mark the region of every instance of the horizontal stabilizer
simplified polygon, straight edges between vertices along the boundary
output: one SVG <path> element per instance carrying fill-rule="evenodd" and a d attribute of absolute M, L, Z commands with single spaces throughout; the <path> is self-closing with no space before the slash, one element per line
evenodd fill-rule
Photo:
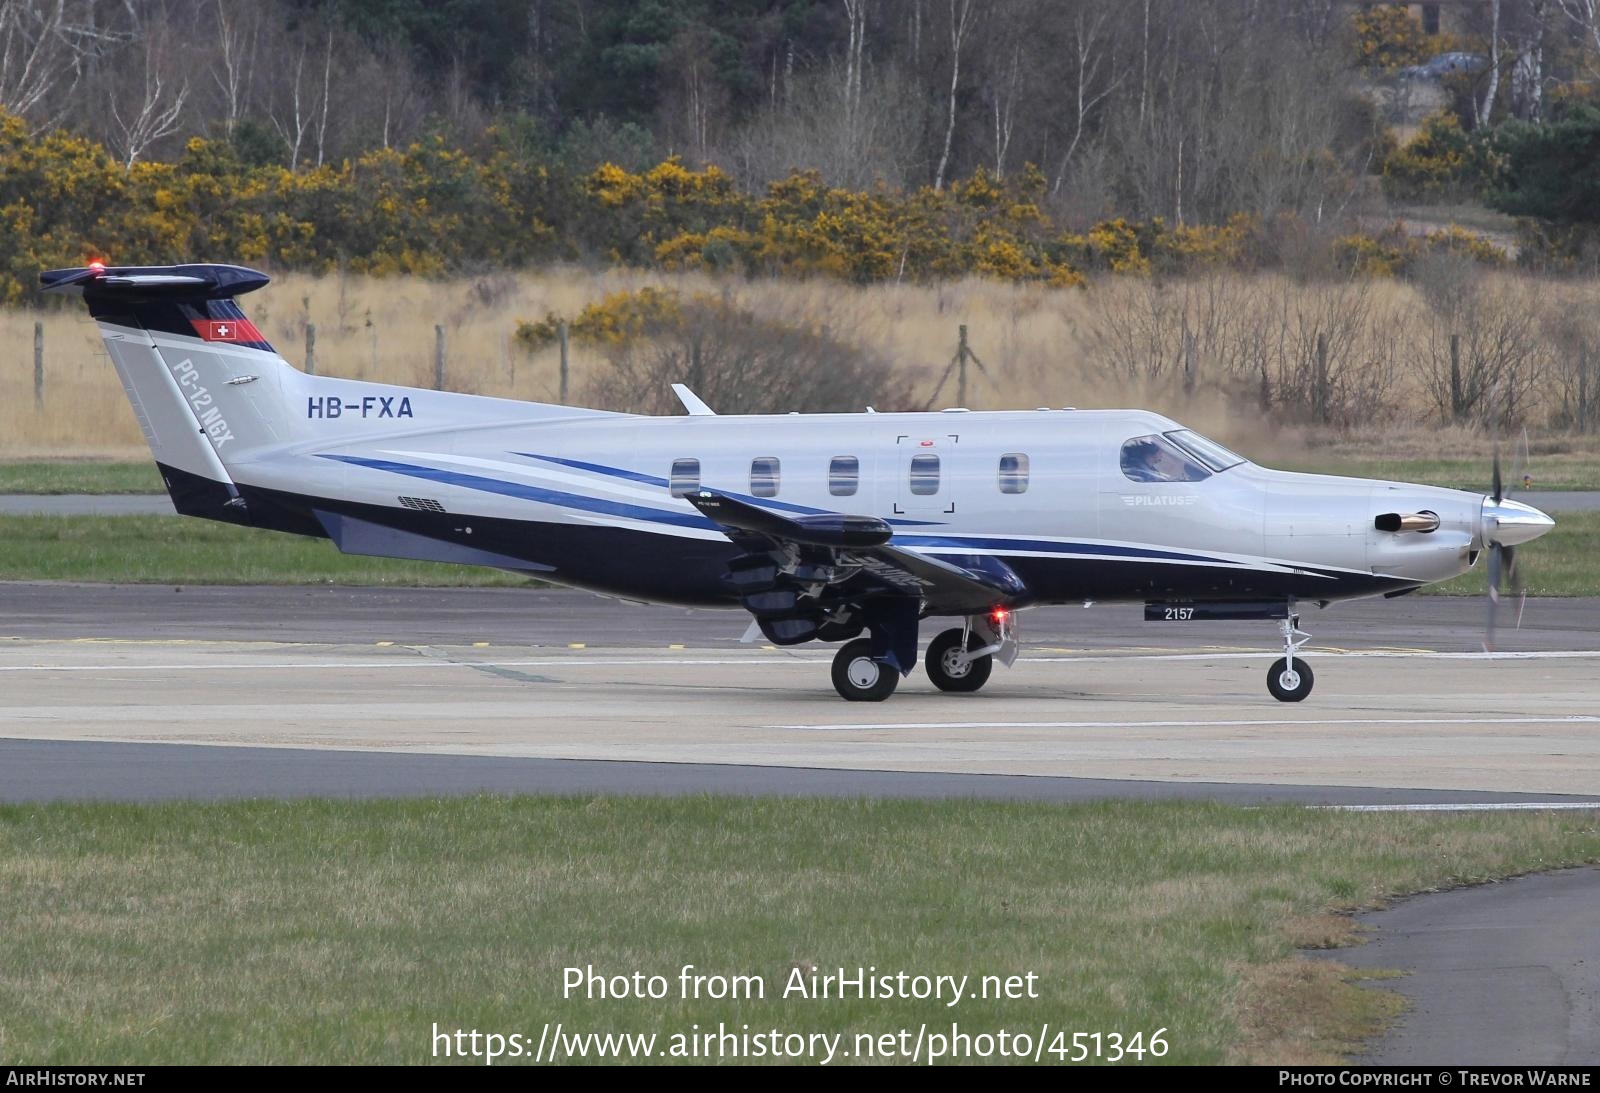
<path fill-rule="evenodd" d="M 172 266 L 92 266 L 45 271 L 39 275 L 44 290 L 78 293 L 88 296 L 133 302 L 167 300 L 217 300 L 228 299 L 264 287 L 270 280 L 267 275 L 243 267 L 218 264 L 191 264 Z"/>

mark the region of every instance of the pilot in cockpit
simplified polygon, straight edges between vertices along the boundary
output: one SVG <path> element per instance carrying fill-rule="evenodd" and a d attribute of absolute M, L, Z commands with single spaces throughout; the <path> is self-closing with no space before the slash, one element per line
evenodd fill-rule
<path fill-rule="evenodd" d="M 1121 460 L 1122 471 L 1130 479 L 1137 482 L 1173 482 L 1196 481 L 1207 477 L 1207 472 L 1193 464 L 1180 453 L 1157 437 L 1141 437 L 1130 440 L 1123 445 Z"/>

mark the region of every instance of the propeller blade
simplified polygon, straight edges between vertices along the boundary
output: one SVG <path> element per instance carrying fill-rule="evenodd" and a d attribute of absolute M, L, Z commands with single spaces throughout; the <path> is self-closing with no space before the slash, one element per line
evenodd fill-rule
<path fill-rule="evenodd" d="M 1515 628 L 1520 630 L 1528 593 L 1520 570 L 1516 562 L 1515 547 L 1506 547 L 1506 561 L 1511 592 L 1517 599 L 1517 607 Z"/>
<path fill-rule="evenodd" d="M 1487 584 L 1485 604 L 1486 610 L 1483 646 L 1485 652 L 1493 652 L 1495 648 L 1495 632 L 1500 596 L 1502 576 L 1502 547 L 1498 544 L 1490 544 L 1486 573 Z"/>
<path fill-rule="evenodd" d="M 1500 455 L 1498 441 L 1496 441 L 1494 447 L 1492 485 L 1492 499 L 1497 504 L 1503 500 L 1504 494 Z"/>

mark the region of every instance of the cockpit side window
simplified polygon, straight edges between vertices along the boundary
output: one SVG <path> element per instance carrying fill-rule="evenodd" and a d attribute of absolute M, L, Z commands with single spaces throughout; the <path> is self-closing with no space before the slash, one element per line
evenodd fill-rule
<path fill-rule="evenodd" d="M 1160 435 L 1147 435 L 1126 440 L 1121 449 L 1121 468 L 1125 476 L 1134 482 L 1192 482 L 1204 480 L 1210 476 L 1211 471 L 1181 450 L 1165 437 Z"/>

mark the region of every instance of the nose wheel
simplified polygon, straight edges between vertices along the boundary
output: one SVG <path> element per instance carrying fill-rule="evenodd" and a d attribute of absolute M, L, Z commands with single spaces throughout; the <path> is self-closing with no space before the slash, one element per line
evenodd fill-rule
<path fill-rule="evenodd" d="M 977 632 L 958 628 L 944 631 L 929 644 L 925 659 L 925 667 L 930 680 L 942 691 L 956 693 L 971 693 L 980 690 L 990 677 L 993 666 L 992 654 L 983 651 L 986 647 L 983 637 Z"/>
<path fill-rule="evenodd" d="M 1311 693 L 1314 682 L 1314 673 L 1304 658 L 1296 655 L 1301 647 L 1310 640 L 1311 635 L 1298 628 L 1299 617 L 1292 614 L 1280 621 L 1279 626 L 1284 639 L 1285 656 L 1274 663 L 1268 671 L 1267 688 L 1274 698 L 1282 702 L 1299 702 Z"/>

